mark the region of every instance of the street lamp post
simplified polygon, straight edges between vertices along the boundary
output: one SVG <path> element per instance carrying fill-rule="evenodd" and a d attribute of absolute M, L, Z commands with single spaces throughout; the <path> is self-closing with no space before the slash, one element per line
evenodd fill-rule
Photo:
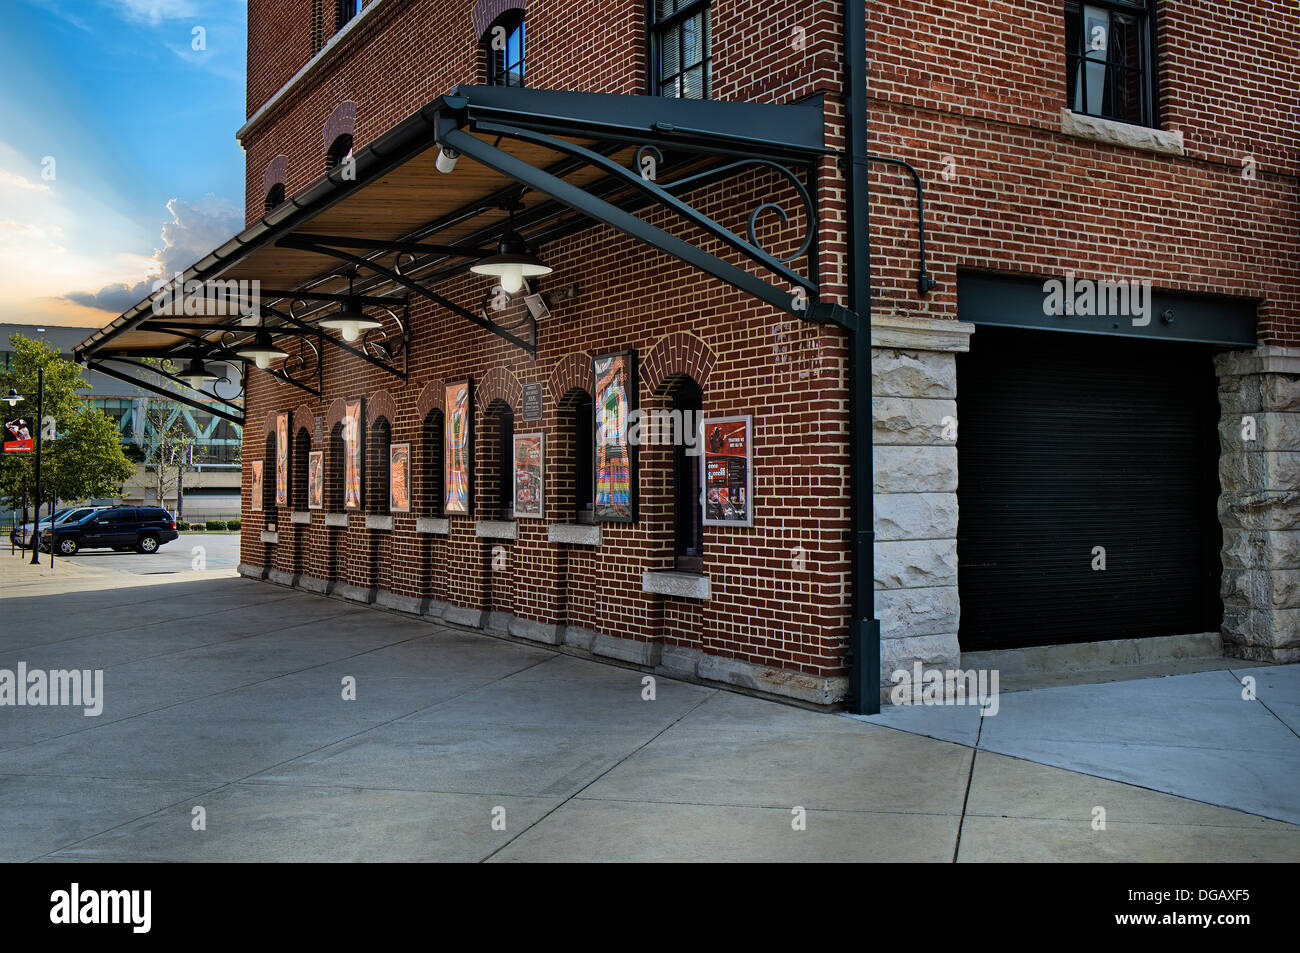
<path fill-rule="evenodd" d="M 35 502 L 31 565 L 39 565 L 39 545 L 40 539 L 39 510 L 41 502 L 41 490 L 40 483 L 43 427 L 43 366 L 38 366 L 37 413 L 33 423 L 36 431 L 35 444 L 35 479 L 34 498 Z M 26 398 L 12 389 L 3 399 L 12 407 Z"/>

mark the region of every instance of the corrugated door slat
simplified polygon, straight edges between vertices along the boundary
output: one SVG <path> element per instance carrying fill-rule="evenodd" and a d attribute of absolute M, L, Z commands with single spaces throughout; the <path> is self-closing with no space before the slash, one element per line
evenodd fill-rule
<path fill-rule="evenodd" d="M 1218 487 L 1217 399 L 1211 349 L 1203 346 L 981 326 L 972 337 L 971 353 L 958 356 L 959 486 L 958 566 L 961 601 L 960 643 L 965 651 L 1217 631 L 1222 613 L 1219 589 L 1221 535 L 1215 509 Z M 1104 546 L 1107 569 L 1094 572 L 1092 550 Z"/>

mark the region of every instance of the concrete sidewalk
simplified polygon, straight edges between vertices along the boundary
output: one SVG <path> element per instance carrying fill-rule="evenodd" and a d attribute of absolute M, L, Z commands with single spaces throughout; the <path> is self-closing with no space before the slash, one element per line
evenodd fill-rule
<path fill-rule="evenodd" d="M 85 567 L 51 576 L 0 556 L 0 668 L 103 668 L 106 701 L 98 718 L 69 707 L 0 707 L 0 859 L 11 861 L 430 860 L 492 861 L 636 860 L 883 861 L 1124 860 L 1300 860 L 1300 827 L 900 730 L 659 677 L 648 701 L 641 672 L 219 573 L 142 577 Z M 1106 808 L 1106 829 L 1092 829 L 1097 806 Z M 355 678 L 356 700 L 342 699 L 346 677 Z M 207 830 L 194 830 L 195 808 L 202 808 Z"/>

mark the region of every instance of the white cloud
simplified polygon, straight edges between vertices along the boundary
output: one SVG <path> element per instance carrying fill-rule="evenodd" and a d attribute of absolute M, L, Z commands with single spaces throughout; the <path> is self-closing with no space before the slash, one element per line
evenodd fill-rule
<path fill-rule="evenodd" d="M 50 192 L 50 187 L 47 183 L 34 182 L 21 175 L 0 168 L 0 187 L 6 187 L 25 190 Z"/>
<path fill-rule="evenodd" d="M 111 5 L 119 11 L 126 19 L 136 22 L 145 22 L 155 27 L 165 20 L 188 18 L 196 15 L 198 11 L 197 5 L 189 0 L 111 0 Z"/>

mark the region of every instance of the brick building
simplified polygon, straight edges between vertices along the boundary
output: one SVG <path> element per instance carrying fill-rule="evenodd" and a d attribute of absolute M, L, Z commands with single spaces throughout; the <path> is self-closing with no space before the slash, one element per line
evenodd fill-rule
<path fill-rule="evenodd" d="M 900 2 L 845 9 L 833 2 L 382 0 L 249 2 L 246 232 L 187 271 L 186 278 L 261 281 L 256 317 L 159 315 L 147 300 L 81 345 L 91 362 L 162 350 L 182 359 L 258 358 L 245 392 L 243 572 L 261 578 L 703 679 L 818 703 L 870 707 L 877 668 L 959 664 L 963 651 L 1163 637 L 1163 651 L 1191 651 L 1216 635 L 1230 654 L 1283 661 L 1300 657 L 1300 198 L 1297 194 L 1300 12 L 1280 2 Z"/>

